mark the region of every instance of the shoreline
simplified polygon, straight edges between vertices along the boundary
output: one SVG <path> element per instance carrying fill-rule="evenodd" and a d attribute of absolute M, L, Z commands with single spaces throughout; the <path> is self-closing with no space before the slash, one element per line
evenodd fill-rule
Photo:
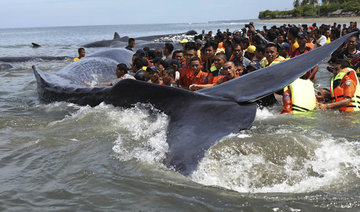
<path fill-rule="evenodd" d="M 357 17 L 328 17 L 308 18 L 294 18 L 284 19 L 286 18 L 278 19 L 265 19 L 261 20 L 261 19 L 256 20 L 252 20 L 252 22 L 261 23 L 311 23 L 309 24 L 316 23 L 331 23 L 331 24 L 335 22 L 338 23 L 344 23 L 349 24 L 350 21 L 356 22 L 360 23 L 360 16 L 355 16 Z"/>

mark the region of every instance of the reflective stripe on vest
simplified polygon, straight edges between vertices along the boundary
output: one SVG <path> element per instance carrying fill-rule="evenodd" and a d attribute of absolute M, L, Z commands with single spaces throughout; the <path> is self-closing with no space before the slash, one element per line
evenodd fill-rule
<path fill-rule="evenodd" d="M 347 112 L 356 111 L 360 111 L 360 90 L 359 81 L 354 70 L 350 68 L 346 68 L 339 72 L 336 76 L 331 78 L 331 95 L 333 99 L 332 100 L 333 102 L 337 102 L 343 100 L 344 98 L 344 92 L 343 88 L 340 87 L 342 80 L 348 74 L 350 78 L 357 83 L 355 92 L 353 97 L 349 105 L 338 109 L 341 111 L 345 111 Z"/>
<path fill-rule="evenodd" d="M 281 57 L 283 56 L 278 56 L 272 63 L 268 65 L 268 61 L 267 59 L 263 61 L 262 66 L 263 67 L 271 66 L 279 63 L 285 61 L 285 58 Z"/>
<path fill-rule="evenodd" d="M 214 71 L 217 71 L 217 69 L 214 63 L 213 63 L 210 68 L 210 70 L 213 74 Z"/>
<path fill-rule="evenodd" d="M 309 80 L 298 79 L 289 85 L 291 93 L 291 99 L 292 105 L 291 110 L 292 108 L 292 113 L 295 114 L 305 112 L 316 109 L 316 100 L 314 88 L 313 83 Z"/>

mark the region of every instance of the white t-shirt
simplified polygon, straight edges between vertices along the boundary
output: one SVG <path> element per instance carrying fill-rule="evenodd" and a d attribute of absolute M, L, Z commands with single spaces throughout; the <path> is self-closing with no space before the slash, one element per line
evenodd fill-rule
<path fill-rule="evenodd" d="M 317 40 L 321 46 L 324 46 L 326 44 L 327 40 L 326 36 L 322 35 L 321 36 L 318 40 Z M 315 45 L 315 48 L 319 47 L 321 47 L 316 44 Z"/>

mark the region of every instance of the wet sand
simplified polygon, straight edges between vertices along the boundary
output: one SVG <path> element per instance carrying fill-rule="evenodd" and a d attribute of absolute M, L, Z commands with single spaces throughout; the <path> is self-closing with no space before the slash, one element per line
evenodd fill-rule
<path fill-rule="evenodd" d="M 360 17 L 358 16 L 356 17 L 330 17 L 310 18 L 301 18 L 281 19 L 276 19 L 256 20 L 252 21 L 255 22 L 262 23 L 260 22 L 267 23 L 335 23 L 333 22 L 340 23 L 347 23 L 347 24 L 351 21 L 358 21 L 356 22 L 360 23 Z"/>

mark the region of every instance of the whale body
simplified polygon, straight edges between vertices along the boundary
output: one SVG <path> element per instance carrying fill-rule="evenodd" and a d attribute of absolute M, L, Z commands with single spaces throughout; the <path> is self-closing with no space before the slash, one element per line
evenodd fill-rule
<path fill-rule="evenodd" d="M 189 36 L 198 34 L 197 33 L 197 32 L 193 30 L 184 33 L 170 34 L 157 35 L 147 36 L 137 37 L 135 38 L 136 42 L 136 48 L 142 48 L 146 46 L 147 46 L 151 48 L 155 47 L 159 47 L 161 48 L 165 42 L 169 42 L 171 41 L 167 40 L 161 42 L 163 43 L 153 42 L 161 38 L 164 38 L 176 36 L 185 35 Z M 88 43 L 81 46 L 87 48 L 104 47 L 114 47 L 116 48 L 123 47 L 127 46 L 129 37 L 128 36 L 120 37 L 120 36 L 116 31 L 112 40 L 104 40 Z M 176 49 L 182 47 L 175 42 L 172 44 L 176 45 Z"/>
<path fill-rule="evenodd" d="M 23 62 L 39 60 L 51 61 L 52 60 L 67 60 L 71 59 L 70 57 L 66 56 L 20 56 L 18 57 L 0 57 L 0 62 Z"/>
<path fill-rule="evenodd" d="M 255 119 L 256 111 L 256 100 L 283 88 L 305 73 L 327 57 L 341 45 L 352 33 L 336 40 L 329 44 L 281 63 L 258 70 L 219 85 L 209 88 L 194 92 L 178 88 L 154 84 L 128 79 L 122 80 L 111 87 L 89 87 L 82 82 L 91 79 L 91 74 L 99 74 L 115 76 L 115 64 L 125 60 L 130 61 L 131 52 L 124 49 L 112 49 L 97 53 L 67 66 L 55 74 L 46 73 L 33 66 L 34 73 L 37 81 L 39 97 L 45 102 L 66 101 L 78 104 L 95 106 L 103 102 L 121 107 L 131 107 L 138 103 L 149 103 L 169 116 L 170 121 L 167 130 L 167 141 L 169 145 L 169 151 L 166 158 L 165 164 L 185 175 L 189 175 L 197 168 L 199 161 L 203 158 L 206 151 L 223 137 L 232 133 L 237 133 L 241 130 L 249 128 Z"/>

